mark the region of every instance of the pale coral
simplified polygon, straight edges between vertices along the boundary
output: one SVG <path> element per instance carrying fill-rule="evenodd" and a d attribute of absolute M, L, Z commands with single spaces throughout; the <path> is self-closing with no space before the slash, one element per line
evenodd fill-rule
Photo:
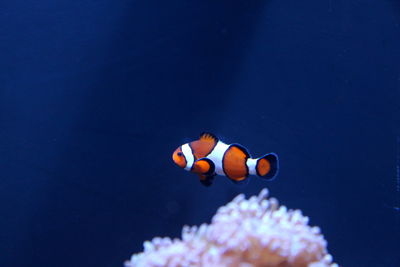
<path fill-rule="evenodd" d="M 288 210 L 283 206 L 279 206 L 277 200 L 273 198 L 267 199 L 268 191 L 264 188 L 258 196 L 254 196 L 247 200 L 242 193 L 226 205 L 220 208 L 214 216 L 210 225 L 203 224 L 199 227 L 191 227 L 185 226 L 182 231 L 182 240 L 166 238 L 154 238 L 151 242 L 147 241 L 144 244 L 144 252 L 132 256 L 130 260 L 125 263 L 125 267 L 160 266 L 182 267 L 191 266 L 201 266 L 220 267 L 224 266 L 241 267 L 259 266 L 268 267 L 277 266 L 281 267 L 288 266 L 300 267 L 305 266 L 319 267 L 326 266 L 338 266 L 332 263 L 332 257 L 327 252 L 326 247 L 327 243 L 321 234 L 319 227 L 309 227 L 307 217 L 303 216 L 300 210 Z"/>

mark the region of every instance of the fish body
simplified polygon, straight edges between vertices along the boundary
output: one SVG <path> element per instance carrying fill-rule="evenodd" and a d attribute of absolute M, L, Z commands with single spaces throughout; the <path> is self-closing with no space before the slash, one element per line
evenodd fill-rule
<path fill-rule="evenodd" d="M 256 175 L 262 178 L 269 180 L 273 179 L 276 175 L 278 171 L 278 156 L 274 153 L 270 153 L 258 158 L 252 158 L 245 147 L 238 144 L 226 144 L 218 139 L 216 136 L 210 133 L 203 133 L 198 140 L 182 145 L 175 150 L 172 157 L 174 162 L 180 167 L 192 172 L 198 174 L 201 183 L 206 186 L 210 186 L 216 174 L 228 177 L 233 183 L 241 183 L 247 180 L 249 175 Z"/>

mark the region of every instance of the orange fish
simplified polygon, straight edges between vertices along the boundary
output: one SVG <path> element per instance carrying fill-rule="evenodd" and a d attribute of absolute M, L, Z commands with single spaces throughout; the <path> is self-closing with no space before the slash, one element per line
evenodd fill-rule
<path fill-rule="evenodd" d="M 278 171 L 278 156 L 274 153 L 270 153 L 258 158 L 252 159 L 246 148 L 238 144 L 226 144 L 221 141 L 214 135 L 210 133 L 203 133 L 198 140 L 187 143 L 177 148 L 172 155 L 173 160 L 178 166 L 194 173 L 198 174 L 201 183 L 206 186 L 210 186 L 216 174 L 226 176 L 232 181 L 236 183 L 243 183 L 249 175 L 256 175 L 262 178 L 269 180 L 273 179 L 276 175 Z"/>

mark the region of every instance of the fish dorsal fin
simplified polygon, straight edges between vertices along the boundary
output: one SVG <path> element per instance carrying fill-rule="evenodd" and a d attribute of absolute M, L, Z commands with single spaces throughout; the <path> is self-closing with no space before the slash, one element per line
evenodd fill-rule
<path fill-rule="evenodd" d="M 196 160 L 197 159 L 203 158 L 210 154 L 218 143 L 218 139 L 213 135 L 209 133 L 205 133 L 201 134 L 199 139 L 190 143 L 190 145 L 192 149 L 193 154 Z"/>
<path fill-rule="evenodd" d="M 211 141 L 216 143 L 218 142 L 218 138 L 213 134 L 208 132 L 204 132 L 201 134 L 199 139 L 203 141 Z"/>
<path fill-rule="evenodd" d="M 234 147 L 235 147 L 242 151 L 245 154 L 247 158 L 251 158 L 251 156 L 247 149 L 243 146 L 237 143 L 232 144 L 229 146 Z"/>

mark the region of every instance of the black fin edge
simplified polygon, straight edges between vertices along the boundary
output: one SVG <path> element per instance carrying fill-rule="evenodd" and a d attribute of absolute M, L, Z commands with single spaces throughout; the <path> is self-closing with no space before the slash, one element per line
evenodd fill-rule
<path fill-rule="evenodd" d="M 207 158 L 202 158 L 198 160 L 203 160 L 207 161 L 210 165 L 210 169 L 207 173 L 203 174 L 209 176 L 209 175 L 213 175 L 215 171 L 215 165 L 212 160 L 211 160 Z"/>

